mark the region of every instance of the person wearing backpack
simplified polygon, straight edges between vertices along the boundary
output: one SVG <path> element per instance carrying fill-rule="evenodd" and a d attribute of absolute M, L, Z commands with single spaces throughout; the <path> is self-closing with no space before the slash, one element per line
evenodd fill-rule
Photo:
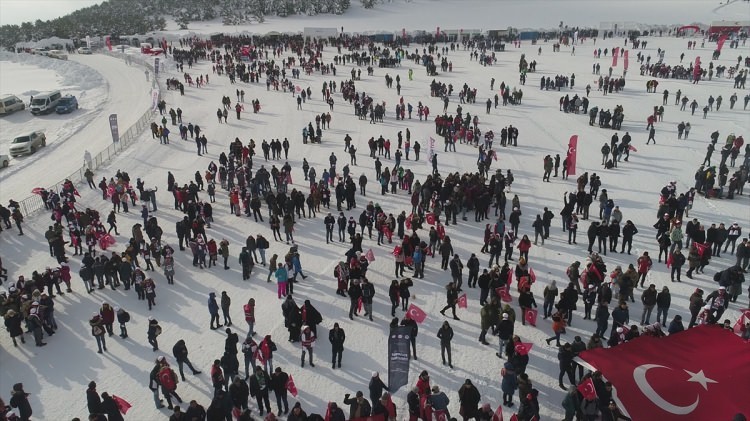
<path fill-rule="evenodd" d="M 119 323 L 121 334 L 120 332 L 120 337 L 124 339 L 128 337 L 126 325 L 130 320 L 130 316 L 128 312 L 121 308 L 117 307 L 114 310 L 116 314 L 118 323 Z"/>
<path fill-rule="evenodd" d="M 103 325 L 103 321 L 101 317 L 98 313 L 94 313 L 92 317 L 89 322 L 91 329 L 92 334 L 95 338 L 97 342 L 98 348 L 98 353 L 102 354 L 104 349 L 106 352 L 106 342 L 105 335 L 106 331 Z"/>
<path fill-rule="evenodd" d="M 167 401 L 168 409 L 173 410 L 173 405 L 171 399 L 173 395 L 179 403 L 183 403 L 181 397 L 176 393 L 176 389 L 178 381 L 176 374 L 166 362 L 165 358 L 162 356 L 160 361 L 161 367 L 158 373 L 158 381 L 162 388 L 162 393 Z"/>
<path fill-rule="evenodd" d="M 157 351 L 159 349 L 158 346 L 157 337 L 161 334 L 162 330 L 157 321 L 153 317 L 149 317 L 149 322 L 147 334 L 149 344 L 151 344 L 153 348 L 153 351 Z"/>

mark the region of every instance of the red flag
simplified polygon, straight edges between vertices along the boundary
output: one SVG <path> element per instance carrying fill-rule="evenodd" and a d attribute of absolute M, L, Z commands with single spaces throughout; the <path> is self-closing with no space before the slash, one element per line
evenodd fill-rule
<path fill-rule="evenodd" d="M 258 347 L 255 352 L 254 354 L 254 358 L 259 361 L 259 362 L 261 365 L 265 365 L 265 359 L 262 352 L 260 351 L 260 347 Z"/>
<path fill-rule="evenodd" d="M 31 190 L 33 191 L 30 191 L 34 194 L 41 195 L 42 193 L 45 189 L 41 187 L 37 187 Z"/>
<path fill-rule="evenodd" d="M 392 253 L 394 257 L 395 256 L 398 256 L 401 252 L 402 249 L 401 246 L 395 246 Z"/>
<path fill-rule="evenodd" d="M 112 398 L 115 402 L 119 411 L 123 414 L 127 414 L 128 410 L 133 406 L 130 403 L 114 394 L 113 393 Z"/>
<path fill-rule="evenodd" d="M 702 258 L 704 254 L 707 250 L 710 252 L 710 248 L 708 244 L 706 244 L 694 242 L 694 243 L 696 246 L 699 256 Z"/>
<path fill-rule="evenodd" d="M 717 42 L 717 51 L 719 51 L 720 52 L 724 44 L 724 43 L 728 37 L 728 34 L 724 34 L 720 36 Z"/>
<path fill-rule="evenodd" d="M 111 38 L 112 37 L 108 36 L 105 39 L 106 45 L 109 51 L 112 51 L 112 47 Z"/>
<path fill-rule="evenodd" d="M 532 283 L 536 281 L 536 276 L 534 271 L 533 268 L 529 268 L 529 276 Z"/>
<path fill-rule="evenodd" d="M 468 307 L 467 298 L 467 294 L 465 293 L 458 297 L 457 303 L 459 308 L 466 308 Z"/>
<path fill-rule="evenodd" d="M 498 294 L 503 302 L 512 302 L 512 298 L 509 292 L 509 287 L 506 285 L 505 287 L 501 287 L 496 289 L 497 294 Z"/>
<path fill-rule="evenodd" d="M 425 217 L 426 222 L 431 225 L 433 225 L 436 223 L 436 219 L 434 213 L 427 213 Z"/>
<path fill-rule="evenodd" d="M 508 273 L 506 283 L 506 284 L 509 288 L 512 284 L 514 277 L 514 272 L 512 271 L 508 271 Z"/>
<path fill-rule="evenodd" d="M 405 221 L 405 225 L 408 230 L 411 230 L 412 222 L 411 223 L 413 214 L 410 214 L 409 217 L 407 217 Z"/>
<path fill-rule="evenodd" d="M 528 355 L 533 346 L 533 343 L 527 343 L 519 342 L 514 346 L 515 352 L 521 355 Z"/>
<path fill-rule="evenodd" d="M 583 351 L 579 356 L 601 372 L 617 389 L 618 398 L 633 419 L 658 419 L 662 421 L 693 419 L 731 419 L 735 414 L 748 411 L 747 397 L 750 393 L 750 353 L 747 349 L 747 344 L 734 334 L 716 326 L 699 326 L 675 335 L 660 338 L 642 336 L 612 348 Z"/>
<path fill-rule="evenodd" d="M 619 47 L 617 47 L 613 49 L 612 54 L 612 67 L 616 67 L 617 65 L 619 53 Z"/>
<path fill-rule="evenodd" d="M 694 79 L 698 79 L 701 74 L 701 70 L 700 66 L 701 62 L 699 55 L 697 58 L 696 56 L 693 72 L 693 77 Z"/>
<path fill-rule="evenodd" d="M 503 421 L 503 414 L 502 405 L 499 405 L 494 414 L 491 421 Z"/>
<path fill-rule="evenodd" d="M 292 396 L 296 398 L 298 394 L 298 391 L 294 382 L 293 376 L 289 374 L 288 380 L 286 384 L 286 388 L 288 392 L 292 394 Z"/>
<path fill-rule="evenodd" d="M 737 334 L 741 334 L 742 332 L 742 328 L 749 320 L 750 322 L 750 309 L 745 309 L 740 311 L 742 312 L 742 313 L 735 324 L 733 328 L 733 331 Z"/>
<path fill-rule="evenodd" d="M 514 413 L 511 417 L 509 421 L 519 421 L 517 416 L 518 415 Z"/>
<path fill-rule="evenodd" d="M 591 377 L 589 377 L 577 386 L 577 390 L 582 394 L 583 398 L 587 400 L 591 400 L 596 399 L 597 395 L 593 381 Z"/>
<path fill-rule="evenodd" d="M 357 312 L 358 312 L 362 311 L 363 303 L 363 301 L 361 295 L 358 299 L 357 306 Z"/>
<path fill-rule="evenodd" d="M 628 146 L 629 150 L 633 152 L 637 152 L 637 150 L 634 146 L 629 144 Z"/>
<path fill-rule="evenodd" d="M 567 156 L 568 162 L 568 175 L 576 175 L 576 169 L 577 147 L 578 135 L 572 135 L 569 141 Z"/>
<path fill-rule="evenodd" d="M 81 196 L 77 189 L 75 187 L 73 191 L 73 192 L 75 196 L 81 197 Z"/>
<path fill-rule="evenodd" d="M 324 421 L 330 421 L 331 417 L 331 403 L 330 401 L 327 405 Z"/>
<path fill-rule="evenodd" d="M 624 53 L 624 61 L 623 65 L 625 71 L 626 70 L 628 69 L 629 61 L 629 50 L 626 50 Z"/>
<path fill-rule="evenodd" d="M 374 253 L 372 249 L 370 249 L 366 252 L 365 257 L 369 263 L 375 261 L 375 258 Z"/>
<path fill-rule="evenodd" d="M 674 254 L 670 253 L 666 261 L 666 265 L 668 269 L 672 264 L 673 260 L 673 255 Z"/>
<path fill-rule="evenodd" d="M 427 314 L 420 308 L 414 304 L 410 304 L 407 310 L 406 315 L 419 324 L 423 323 L 427 316 Z"/>
<path fill-rule="evenodd" d="M 535 327 L 538 315 L 538 310 L 536 309 L 527 309 L 524 316 L 526 321 Z"/>

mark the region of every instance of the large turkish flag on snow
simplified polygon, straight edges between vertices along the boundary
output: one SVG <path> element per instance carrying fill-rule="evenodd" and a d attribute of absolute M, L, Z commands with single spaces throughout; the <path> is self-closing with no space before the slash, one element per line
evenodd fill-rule
<path fill-rule="evenodd" d="M 737 413 L 750 413 L 750 350 L 747 344 L 732 332 L 715 326 L 700 326 L 677 334 L 662 338 L 643 336 L 613 348 L 584 351 L 579 357 L 600 371 L 617 388 L 617 396 L 631 417 L 636 420 L 657 419 L 661 421 L 680 420 L 720 420 L 731 419 Z"/>

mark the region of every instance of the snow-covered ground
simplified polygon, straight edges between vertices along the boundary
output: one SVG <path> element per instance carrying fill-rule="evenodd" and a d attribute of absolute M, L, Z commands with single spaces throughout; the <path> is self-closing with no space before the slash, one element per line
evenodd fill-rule
<path fill-rule="evenodd" d="M 60 329 L 45 348 L 36 348 L 27 334 L 27 344 L 14 349 L 7 335 L 0 335 L 0 391 L 9 391 L 13 383 L 23 381 L 38 419 L 67 419 L 87 416 L 85 390 L 89 380 L 97 380 L 99 391 L 110 391 L 134 404 L 126 419 L 155 421 L 168 415 L 154 409 L 147 379 L 155 357 L 164 354 L 172 361 L 171 348 L 178 339 L 185 339 L 194 365 L 205 373 L 180 383 L 178 392 L 186 402 L 194 398 L 207 407 L 211 399 L 210 364 L 223 353 L 224 331 L 209 331 L 206 302 L 209 292 L 227 291 L 232 298 L 232 318 L 241 337 L 246 333 L 241 306 L 251 297 L 256 298 L 257 333 L 272 335 L 279 347 L 273 362 L 295 377 L 304 410 L 324 414 L 326 401 L 342 402 L 345 393 L 365 390 L 372 371 L 387 377 L 386 334 L 390 318 L 387 291 L 393 272 L 392 244 L 380 247 L 366 239 L 364 249 L 372 248 L 377 256 L 368 273 L 376 286 L 375 321 L 347 320 L 348 300 L 335 295 L 334 266 L 349 248 L 343 244 L 325 245 L 322 218 L 298 220 L 295 235 L 308 278 L 294 286 L 298 304 L 309 298 L 323 315 L 314 368 L 299 368 L 300 346 L 288 343 L 274 284 L 265 283 L 267 269 L 257 266 L 249 282 L 243 282 L 236 258 L 248 234 L 273 237 L 267 224 L 229 215 L 226 195 L 220 192 L 214 207 L 215 220 L 207 237 L 230 242 L 230 270 L 192 268 L 189 252 L 176 252 L 176 285 L 168 286 L 161 271 L 149 273 L 157 283 L 157 305 L 152 312 L 132 294 L 106 289 L 88 296 L 76 274 L 81 260 L 71 257 L 75 293 L 57 297 L 55 309 Z M 498 53 L 499 63 L 488 68 L 468 59 L 468 50 L 448 53 L 454 69 L 433 79 L 455 86 L 449 110 L 458 106 L 457 90 L 465 83 L 479 91 L 476 105 L 462 104 L 464 111 L 479 116 L 481 129 L 498 131 L 509 123 L 520 129 L 518 148 L 498 148 L 499 158 L 492 169 L 512 170 L 516 180 L 509 195 L 518 194 L 523 212 L 521 232 L 532 235 L 531 222 L 546 205 L 556 214 L 550 240 L 530 251 L 530 263 L 539 278 L 533 289 L 540 306 L 542 289 L 553 279 L 564 285 L 566 267 L 573 261 L 586 259 L 585 221 L 580 226 L 577 247 L 567 245 L 558 216 L 564 193 L 575 190 L 575 178 L 541 183 L 543 156 L 566 153 L 569 136 L 579 134 L 578 174 L 596 172 L 625 217 L 638 226 L 633 256 L 609 253 L 604 259 L 609 269 L 632 263 L 644 251 L 659 253 L 653 235 L 659 189 L 671 180 L 677 180 L 679 193 L 693 185 L 693 174 L 703 157 L 710 133 L 719 129 L 722 141 L 729 132 L 747 135 L 750 121 L 740 102 L 747 91 L 734 90 L 730 79 L 716 79 L 693 85 L 684 80 L 660 79 L 658 93 L 648 95 L 632 51 L 625 92 L 603 96 L 594 90 L 590 95 L 591 105 L 610 109 L 622 104 L 626 117 L 620 135 L 629 130 L 637 151 L 615 171 L 601 169 L 599 147 L 613 135 L 611 130 L 588 126 L 586 116 L 565 114 L 555 109 L 562 94 L 585 95 L 584 86 L 593 83 L 592 64 L 600 62 L 604 74 L 612 59 L 592 59 L 593 41 L 588 39 L 572 56 L 568 47 L 554 54 L 549 42 Z M 385 88 L 384 75 L 400 75 L 404 102 L 428 104 L 432 117 L 442 110 L 442 101 L 429 96 L 429 78 L 422 67 L 406 61 L 398 69 L 376 69 L 372 78 L 364 71 L 356 89 L 388 104 L 385 123 L 372 125 L 353 116 L 353 110 L 337 92 L 330 130 L 324 131 L 322 145 L 301 144 L 301 128 L 329 107 L 320 98 L 322 82 L 348 78 L 352 65 L 338 66 L 337 76 L 304 75 L 295 83 L 312 89 L 312 98 L 299 112 L 291 94 L 265 90 L 265 83 L 229 85 L 227 78 L 211 74 L 210 63 L 201 62 L 188 71 L 191 75 L 210 74 L 210 84 L 203 88 L 186 87 L 185 97 L 174 91 L 162 92 L 169 108 L 183 108 L 183 121 L 201 125 L 209 141 L 207 156 L 196 156 L 194 142 L 182 142 L 174 131 L 170 146 L 160 145 L 148 134 L 95 177 L 112 177 L 118 168 L 158 188 L 159 220 L 166 241 L 176 248 L 175 222 L 182 218 L 165 187 L 168 170 L 182 183 L 188 183 L 196 171 L 204 172 L 234 138 L 257 141 L 255 166 L 284 165 L 262 161 L 261 140 L 289 138 L 294 187 L 308 194 L 300 166 L 304 156 L 320 175 L 335 151 L 341 168 L 348 159 L 343 150 L 343 136 L 350 133 L 358 150 L 358 166 L 350 166 L 355 180 L 363 171 L 369 179 L 367 198 L 357 195 L 358 212 L 369 199 L 395 215 L 410 206 L 407 194 L 379 196 L 372 162 L 367 156 L 367 138 L 382 135 L 395 142 L 397 132 L 410 128 L 413 139 L 424 145 L 420 162 L 401 161 L 422 180 L 431 170 L 425 161 L 427 138 L 435 136 L 433 122 L 394 121 L 393 109 L 399 98 L 394 89 Z M 495 357 L 497 342 L 492 336 L 493 347 L 480 346 L 478 290 L 469 290 L 469 308 L 458 312 L 461 321 L 454 321 L 453 371 L 441 366 L 438 332 L 449 274 L 440 270 L 436 259 L 428 260 L 425 279 L 416 281 L 411 300 L 429 314 L 417 340 L 419 361 L 412 361 L 409 384 L 425 369 L 451 399 L 450 412 L 458 416 L 458 388 L 469 377 L 493 408 L 499 403 L 501 361 Z M 551 334 L 551 324 L 540 320 L 536 328 L 516 325 L 516 333 L 534 346 L 527 372 L 540 393 L 543 419 L 561 419 L 563 392 L 557 386 L 557 350 L 542 341 Z M 11 230 L 0 236 L 0 253 L 12 279 L 54 265 L 43 236 L 50 218 L 44 215 L 27 220 L 23 238 Z M 102 108 L 120 113 L 143 109 L 138 95 L 144 87 L 143 74 L 105 56 L 75 57 L 101 72 L 109 85 L 109 100 Z M 85 137 L 83 131 L 36 157 L 49 160 L 23 177 L 2 175 L 2 198 L 6 190 L 26 192 L 36 185 L 29 181 L 73 160 L 77 166 L 83 151 L 71 142 L 109 141 L 106 126 Z M 712 274 L 735 261 L 727 254 L 713 261 L 706 274 L 672 285 L 665 265 L 655 263 L 649 282 L 672 289 L 671 319 L 676 313 L 687 317 L 687 297 L 697 287 L 713 290 Z M 104 301 L 131 311 L 130 339 L 108 338 L 106 354 L 98 355 L 87 321 Z M 690 215 L 706 224 L 739 222 L 746 231 L 750 226 L 747 194 L 733 201 L 697 199 Z M 666 49 L 665 62 L 675 65 L 683 51 L 685 66 L 699 55 L 706 66 L 715 45 L 686 51 L 687 39 L 647 38 L 648 48 L 640 51 L 655 60 L 658 48 Z M 484 268 L 488 257 L 479 253 L 484 225 L 468 220 L 446 229 L 463 261 L 476 252 Z M 247 103 L 258 97 L 262 105 L 261 114 L 244 113 L 240 122 L 230 113 L 229 124 L 218 124 L 214 116 L 223 95 L 235 100 L 235 89 L 245 89 Z M 444 153 L 438 141 L 440 173 L 475 171 L 476 148 L 457 144 L 457 153 Z M 486 116 L 484 102 L 495 93 L 489 87 L 490 78 L 524 90 L 523 105 L 499 107 Z M 704 119 L 674 107 L 672 94 L 678 90 L 703 105 L 709 95 L 723 95 L 724 106 Z M 342 370 L 332 371 L 326 331 L 337 321 L 347 333 Z M 657 145 L 646 145 L 645 119 L 654 105 L 660 105 L 663 89 L 671 91 L 663 122 L 657 123 Z M 450 19 L 450 7 L 430 15 L 423 7 L 443 4 L 415 0 L 411 16 L 422 16 L 425 30 Z M 576 87 L 558 92 L 539 90 L 539 77 L 576 74 Z M 138 212 L 118 214 L 117 252 L 129 238 L 131 225 L 142 222 Z M 81 206 L 95 208 L 105 215 L 111 207 L 97 192 L 79 185 Z M 577 311 L 564 341 L 580 334 L 586 342 L 596 326 Z M 152 352 L 146 341 L 147 316 L 156 317 L 165 331 L 159 338 L 160 352 Z M 518 84 L 517 64 L 521 53 L 539 63 L 524 87 Z M 735 65 L 737 55 L 747 56 L 750 49 L 729 50 L 727 44 L 719 64 Z M 676 124 L 688 120 L 693 127 L 689 140 L 677 140 Z M 395 394 L 400 419 L 406 419 L 406 387 Z M 725 316 L 733 321 L 748 299 L 742 295 L 740 304 L 732 304 Z M 629 20 L 647 21 L 655 19 L 651 9 L 628 15 Z M 285 254 L 289 246 L 273 241 L 267 256 Z M 623 39 L 596 40 L 596 48 L 623 46 Z M 538 12 L 556 23 L 567 10 Z M 112 94 L 118 82 L 135 96 L 121 97 Z M 631 321 L 638 321 L 642 306 L 631 304 Z M 729 111 L 728 99 L 736 91 L 740 105 Z M 702 2 L 683 2 L 699 11 L 711 9 Z M 712 15 L 690 15 L 684 22 L 713 19 Z M 326 48 L 322 59 L 331 63 L 336 49 Z M 650 2 L 654 7 L 668 9 L 674 2 Z M 102 116 L 81 130 L 86 130 L 104 120 Z M 589 22 L 606 14 L 588 13 Z M 407 70 L 414 69 L 414 81 L 408 81 Z M 557 2 L 536 2 L 551 9 Z M 360 26 L 354 19 L 346 27 Z"/>
<path fill-rule="evenodd" d="M 0 172 L 0 201 L 5 202 L 10 199 L 20 200 L 28 196 L 34 187 L 47 187 L 77 171 L 83 163 L 84 154 L 87 149 L 93 157 L 111 143 L 108 116 L 113 113 L 117 113 L 121 133 L 138 120 L 150 104 L 150 84 L 140 67 L 125 65 L 122 60 L 102 55 L 70 55 L 68 62 L 37 55 L 0 53 L 0 92 L 14 94 L 28 103 L 35 93 L 57 89 L 64 95 L 71 94 L 76 96 L 79 102 L 79 109 L 69 114 L 32 115 L 27 109 L 2 118 L 0 124 L 3 129 L 0 138 L 0 153 L 6 153 L 14 137 L 36 130 L 44 130 L 47 138 L 47 146 L 30 155 L 17 157 L 11 160 L 9 167 Z"/>

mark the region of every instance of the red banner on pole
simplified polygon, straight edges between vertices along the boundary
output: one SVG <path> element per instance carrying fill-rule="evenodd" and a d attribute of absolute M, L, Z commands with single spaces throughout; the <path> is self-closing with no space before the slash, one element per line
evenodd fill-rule
<path fill-rule="evenodd" d="M 568 163 L 568 175 L 576 175 L 577 146 L 578 136 L 573 134 L 570 139 L 568 147 L 567 157 Z"/>
<path fill-rule="evenodd" d="M 623 66 L 625 70 L 627 70 L 629 65 L 629 50 L 626 50 L 624 53 L 624 61 Z"/>
<path fill-rule="evenodd" d="M 613 49 L 612 54 L 612 67 L 616 67 L 617 65 L 619 53 L 619 47 L 617 47 Z"/>

